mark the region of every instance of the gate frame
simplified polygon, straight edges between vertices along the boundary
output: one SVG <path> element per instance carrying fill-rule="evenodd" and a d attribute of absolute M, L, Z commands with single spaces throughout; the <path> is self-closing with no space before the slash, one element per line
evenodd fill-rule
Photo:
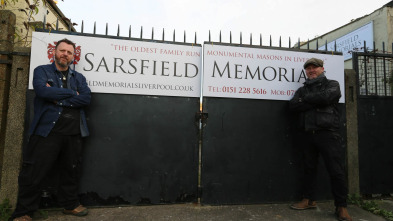
<path fill-rule="evenodd" d="M 383 53 L 377 53 L 374 51 L 354 52 L 353 55 L 352 62 L 356 77 L 356 92 L 354 98 L 358 105 L 362 105 L 361 104 L 360 100 L 367 101 L 377 100 L 381 102 L 389 102 L 393 101 L 393 82 L 389 83 L 385 82 L 388 78 L 392 79 L 392 76 L 387 76 L 386 65 L 386 58 L 393 59 L 393 53 L 384 53 L 386 52 L 383 48 Z M 372 67 L 375 80 L 374 81 L 376 94 L 369 94 L 368 87 L 367 83 L 369 78 L 367 70 L 367 63 L 364 64 L 365 74 L 365 94 L 362 94 L 360 88 L 360 79 L 361 81 L 359 70 L 359 57 L 367 57 L 373 59 L 374 63 Z M 384 192 L 380 193 L 378 189 L 384 189 L 383 185 L 382 183 L 382 188 L 377 188 L 374 186 L 370 187 L 366 184 L 362 184 L 362 179 L 360 179 L 362 176 L 362 170 L 361 172 L 362 164 L 367 169 L 370 164 L 362 163 L 361 153 L 362 147 L 361 140 L 359 140 L 358 149 L 359 149 L 359 169 L 358 167 L 359 175 L 359 193 L 368 195 L 369 194 L 387 194 Z M 384 92 L 383 94 L 378 94 L 378 89 L 381 84 L 378 84 L 377 79 L 379 69 L 377 69 L 377 58 L 383 58 L 383 75 L 385 83 Z M 359 123 L 363 120 L 362 116 L 363 112 L 362 111 L 362 107 L 357 106 L 356 111 L 356 116 Z M 390 90 L 390 95 L 388 95 L 388 90 Z M 369 176 L 369 172 L 364 175 Z M 392 193 L 393 189 L 390 189 L 390 193 Z M 360 129 L 361 125 L 356 127 Z M 371 110 L 371 115 L 374 110 Z M 393 61 L 390 61 L 392 64 L 393 66 Z M 393 68 L 389 71 L 393 71 Z M 361 138 L 359 133 L 359 139 Z M 374 46 L 375 49 L 375 43 Z M 383 46 L 384 49 L 384 43 Z"/>
<path fill-rule="evenodd" d="M 342 145 L 346 146 L 346 156 L 345 160 L 346 168 L 346 176 L 348 184 L 349 194 L 355 194 L 359 193 L 359 175 L 358 160 L 357 131 L 357 120 L 351 118 L 350 125 L 346 124 L 342 128 L 342 133 L 345 133 L 346 135 Z M 310 49 L 308 41 L 306 49 L 300 48 L 300 41 L 297 47 L 289 48 L 281 47 L 281 38 L 280 41 L 280 47 L 273 47 L 271 44 L 271 38 L 270 40 L 270 46 L 260 44 L 260 45 L 235 44 L 231 43 L 215 42 L 207 41 L 203 44 L 211 44 L 228 46 L 241 47 L 256 48 L 276 50 L 289 51 L 293 51 L 320 54 L 329 54 L 342 55 L 342 52 L 332 51 L 328 51 L 326 47 L 325 50 L 318 50 L 318 47 L 315 49 Z M 347 123 L 349 110 L 357 109 L 356 102 L 347 102 L 351 99 L 353 101 L 354 96 L 353 92 L 353 88 L 357 89 L 356 88 L 356 83 L 355 72 L 350 69 L 344 69 L 345 85 L 345 91 L 343 96 L 346 96 L 345 103 L 343 104 L 344 112 L 345 116 L 343 116 Z M 205 102 L 203 102 L 202 107 L 202 113 L 208 116 L 209 112 L 205 112 Z M 204 134 L 203 130 L 205 126 L 209 120 L 205 119 L 202 124 L 202 129 L 201 133 Z M 351 139 L 347 139 L 349 134 L 354 135 Z M 202 136 L 202 153 L 203 151 L 203 147 L 204 139 Z M 210 97 L 202 97 L 203 100 Z M 231 98 L 221 98 L 224 99 L 233 99 Z M 202 157 L 202 166 L 203 164 L 203 155 Z M 203 182 L 201 187 L 203 189 Z M 204 176 L 202 171 L 202 177 Z"/>

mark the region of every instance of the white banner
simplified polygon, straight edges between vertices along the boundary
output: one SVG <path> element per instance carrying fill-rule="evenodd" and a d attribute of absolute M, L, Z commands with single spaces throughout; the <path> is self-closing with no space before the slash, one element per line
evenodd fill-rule
<path fill-rule="evenodd" d="M 254 48 L 204 44 L 204 51 L 203 96 L 212 97 L 224 97 L 254 99 L 289 100 L 306 79 L 306 75 L 302 65 L 310 58 L 315 57 L 323 60 L 327 78 L 337 80 L 340 84 L 342 96 L 339 103 L 345 103 L 344 78 L 344 63 L 343 56 L 339 55 L 319 54 L 300 52 Z"/>
<path fill-rule="evenodd" d="M 335 51 L 335 41 L 336 43 L 336 50 L 343 53 L 344 59 L 347 60 L 352 58 L 352 52 L 364 52 L 364 42 L 366 42 L 367 51 L 373 50 L 373 22 L 371 22 L 331 42 L 327 44 L 327 51 Z M 324 50 L 326 49 L 325 44 L 317 49 Z"/>
<path fill-rule="evenodd" d="M 92 92 L 101 93 L 135 94 L 148 95 L 172 96 L 189 97 L 200 97 L 201 79 L 201 60 L 202 48 L 198 46 L 156 43 L 150 42 L 91 37 L 35 32 L 34 31 L 32 43 L 30 73 L 29 89 L 33 89 L 32 84 L 33 71 L 37 66 L 53 62 L 55 42 L 60 40 L 66 38 L 74 42 L 77 48 L 74 63 L 71 67 L 85 76 L 88 84 Z"/>

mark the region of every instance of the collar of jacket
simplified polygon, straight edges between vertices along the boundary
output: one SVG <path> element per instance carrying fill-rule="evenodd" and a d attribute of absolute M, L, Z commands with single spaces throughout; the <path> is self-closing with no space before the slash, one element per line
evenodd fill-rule
<path fill-rule="evenodd" d="M 58 70 L 55 64 L 55 63 L 54 61 L 51 65 L 54 70 L 60 73 L 62 72 Z M 75 76 L 75 72 L 69 67 L 68 68 L 68 73 L 74 76 Z"/>
<path fill-rule="evenodd" d="M 304 83 L 306 85 L 311 85 L 317 83 L 319 83 L 325 80 L 326 78 L 325 74 L 323 72 L 322 74 L 317 77 L 318 78 L 312 79 L 308 79 L 308 77 Z"/>

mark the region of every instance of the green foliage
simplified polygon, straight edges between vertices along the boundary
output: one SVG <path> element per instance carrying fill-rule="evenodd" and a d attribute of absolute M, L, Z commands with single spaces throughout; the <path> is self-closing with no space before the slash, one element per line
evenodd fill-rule
<path fill-rule="evenodd" d="M 40 1 L 42 2 L 43 0 L 26 0 L 24 1 L 25 5 L 19 8 L 15 8 L 16 3 L 20 1 L 18 0 L 1 0 L 1 2 L 0 9 L 4 8 L 8 5 L 9 6 L 13 6 L 12 9 L 25 14 L 26 15 L 26 19 L 24 21 L 20 21 L 24 27 L 25 28 L 23 28 L 18 25 L 15 26 L 15 32 L 14 37 L 16 41 L 14 42 L 17 43 L 23 43 L 26 45 L 30 44 L 29 43 L 29 32 L 35 30 L 33 26 L 32 28 L 30 24 L 35 22 L 34 15 L 37 15 L 39 12 Z"/>
<path fill-rule="evenodd" d="M 2 204 L 0 204 L 0 221 L 8 221 L 12 214 L 12 207 L 9 202 L 9 199 L 4 199 Z M 38 210 L 39 217 L 43 219 L 48 219 L 48 211 L 44 210 Z"/>
<path fill-rule="evenodd" d="M 362 197 L 357 194 L 352 194 L 354 195 L 348 195 L 348 202 L 352 204 L 354 204 L 362 208 L 363 209 L 368 211 L 374 214 L 381 216 L 390 221 L 393 221 L 393 212 L 391 211 L 389 211 L 379 208 L 378 204 L 373 200 L 363 200 Z"/>
<path fill-rule="evenodd" d="M 11 216 L 11 211 L 12 213 L 11 208 L 12 208 L 10 204 L 8 199 L 4 199 L 2 203 L 1 205 L 0 203 L 0 221 L 8 221 L 8 220 Z"/>
<path fill-rule="evenodd" d="M 1 6 L 8 5 L 6 4 L 11 4 L 11 3 L 15 5 L 16 2 L 18 2 L 18 0 L 1 0 Z"/>
<path fill-rule="evenodd" d="M 37 211 L 39 214 L 39 216 L 43 219 L 48 219 L 48 211 L 44 210 L 39 210 Z"/>

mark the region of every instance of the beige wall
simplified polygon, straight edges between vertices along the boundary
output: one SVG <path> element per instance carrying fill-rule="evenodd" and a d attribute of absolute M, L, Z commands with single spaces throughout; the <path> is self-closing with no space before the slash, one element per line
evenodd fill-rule
<path fill-rule="evenodd" d="M 383 7 L 376 10 L 370 14 L 366 15 L 351 22 L 330 32 L 311 40 L 310 41 L 310 49 L 315 49 L 317 39 L 319 46 L 325 45 L 326 40 L 329 43 L 371 22 L 373 22 L 373 29 L 375 45 L 375 49 L 382 54 L 382 42 L 385 42 L 385 51 L 389 51 L 392 52 L 393 34 L 393 7 Z M 344 65 L 346 69 L 352 69 L 352 59 L 350 59 L 345 61 Z M 307 48 L 307 43 L 300 47 L 303 48 Z"/>
<path fill-rule="evenodd" d="M 388 42 L 389 47 L 389 51 L 392 52 L 393 52 L 393 20 L 393 7 L 389 7 L 391 8 L 387 8 L 387 26 L 386 28 L 388 41 L 386 43 Z"/>
<path fill-rule="evenodd" d="M 31 46 L 31 34 L 34 28 L 42 28 L 43 26 L 44 17 L 46 16 L 46 23 L 51 24 L 53 28 L 56 28 L 57 19 L 59 19 L 59 30 L 69 30 L 67 25 L 56 10 L 45 0 L 39 2 L 38 9 L 38 14 L 33 13 L 31 17 L 28 15 L 32 12 L 27 9 L 28 7 L 27 2 L 23 0 L 19 0 L 14 4 L 12 2 L 0 10 L 8 10 L 12 12 L 16 15 L 16 32 L 19 36 L 19 40 L 17 36 L 15 39 L 16 46 L 27 46 L 27 47 Z M 30 28 L 26 29 L 24 22 L 28 22 L 30 24 Z M 27 13 L 20 11 L 20 9 L 24 9 Z"/>

